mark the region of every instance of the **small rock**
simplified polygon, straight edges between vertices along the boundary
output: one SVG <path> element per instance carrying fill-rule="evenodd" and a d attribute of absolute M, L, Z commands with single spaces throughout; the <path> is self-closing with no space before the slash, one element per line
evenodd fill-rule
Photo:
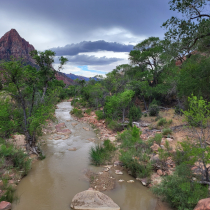
<path fill-rule="evenodd" d="M 156 161 L 155 162 L 160 160 L 159 157 L 159 155 L 157 154 L 153 156 L 149 159 L 152 161 Z"/>
<path fill-rule="evenodd" d="M 163 174 L 162 170 L 158 169 L 157 172 L 158 175 L 160 176 L 164 175 Z"/>
<path fill-rule="evenodd" d="M 99 175 L 102 175 L 104 173 L 102 172 L 98 172 Z"/>
<path fill-rule="evenodd" d="M 198 203 L 194 209 L 195 210 L 210 210 L 210 198 L 205 198 L 207 199 L 201 199 Z"/>
<path fill-rule="evenodd" d="M 125 181 L 121 179 L 119 180 L 117 181 L 119 182 L 123 182 Z"/>
<path fill-rule="evenodd" d="M 72 126 L 75 126 L 79 123 L 72 123 Z"/>
<path fill-rule="evenodd" d="M 123 172 L 119 170 L 115 170 L 115 174 L 120 175 L 124 174 L 123 173 Z"/>
<path fill-rule="evenodd" d="M 90 129 L 86 127 L 83 127 L 84 130 L 89 131 Z"/>
<path fill-rule="evenodd" d="M 128 180 L 127 183 L 134 183 L 134 180 Z"/>
<path fill-rule="evenodd" d="M 166 140 L 170 142 L 174 140 L 171 138 L 166 138 Z"/>
<path fill-rule="evenodd" d="M 1 201 L 3 202 L 0 202 L 0 210 L 10 210 L 12 206 L 11 207 L 11 203 L 5 201 Z"/>
<path fill-rule="evenodd" d="M 119 161 L 115 161 L 114 164 L 114 166 L 123 166 L 123 163 Z"/>
<path fill-rule="evenodd" d="M 67 149 L 70 151 L 76 151 L 78 149 L 75 147 L 71 148 Z"/>
<path fill-rule="evenodd" d="M 158 150 L 160 147 L 158 144 L 154 143 L 150 148 L 154 151 L 158 151 Z"/>
<path fill-rule="evenodd" d="M 69 138 L 69 136 L 66 136 L 61 139 L 64 140 L 65 140 Z"/>

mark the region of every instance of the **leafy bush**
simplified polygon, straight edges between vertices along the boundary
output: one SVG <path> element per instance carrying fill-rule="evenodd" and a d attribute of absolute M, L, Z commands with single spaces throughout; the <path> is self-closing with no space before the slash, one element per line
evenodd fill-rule
<path fill-rule="evenodd" d="M 159 112 L 159 108 L 158 105 L 154 104 L 152 104 L 149 106 L 149 110 L 147 111 L 149 111 L 149 115 L 152 116 L 158 116 Z"/>
<path fill-rule="evenodd" d="M 177 166 L 176 170 L 173 175 L 163 177 L 163 180 L 160 185 L 158 185 L 152 188 L 152 191 L 157 195 L 162 197 L 162 199 L 171 204 L 172 207 L 177 209 L 180 210 L 186 209 L 187 210 L 193 210 L 198 201 L 201 199 L 208 197 L 208 186 L 203 186 L 197 183 L 192 181 L 192 172 L 190 168 L 187 168 L 187 165 L 183 164 L 179 166 Z"/>
<path fill-rule="evenodd" d="M 129 119 L 132 119 L 133 121 L 137 121 L 141 118 L 142 114 L 140 107 L 138 107 L 134 105 L 130 108 L 129 113 Z"/>
<path fill-rule="evenodd" d="M 99 120 L 104 119 L 104 114 L 102 110 L 98 110 L 96 111 L 95 112 L 96 116 L 97 114 L 97 119 Z"/>
<path fill-rule="evenodd" d="M 12 144 L 7 144 L 2 140 L 0 141 L 5 143 L 4 144 L 0 146 L 0 156 L 1 160 L 2 158 L 8 161 L 11 161 L 13 165 L 12 166 L 18 169 L 23 171 L 23 176 L 27 175 L 27 174 L 31 168 L 31 161 L 28 156 L 27 153 L 26 155 L 22 149 L 15 148 Z"/>
<path fill-rule="evenodd" d="M 112 153 L 112 152 L 116 150 L 115 146 L 109 141 L 111 140 L 105 140 L 102 147 L 102 145 L 97 145 L 93 147 L 91 147 L 90 152 L 90 156 L 92 164 L 97 165 L 101 165 L 106 163 L 106 161 L 109 161 L 111 157 Z"/>
<path fill-rule="evenodd" d="M 110 129 L 114 131 L 122 131 L 123 130 L 123 126 L 116 121 L 112 120 L 111 121 L 108 125 L 107 127 Z"/>
<path fill-rule="evenodd" d="M 131 149 L 127 151 L 121 151 L 120 160 L 121 161 L 122 161 L 126 168 L 128 168 L 131 173 L 132 176 L 141 178 L 148 177 L 151 175 L 152 170 L 152 166 L 150 162 L 143 163 L 145 162 L 141 161 L 143 162 L 140 162 L 138 157 L 137 156 L 136 151 L 135 149 Z"/>
<path fill-rule="evenodd" d="M 162 134 L 165 135 L 172 134 L 172 130 L 169 128 L 165 128 L 162 130 Z"/>
<path fill-rule="evenodd" d="M 135 143 L 140 142 L 140 136 L 141 132 L 140 129 L 135 126 L 133 127 L 132 127 L 127 130 L 126 130 L 122 133 L 118 135 L 118 140 L 122 142 L 121 146 L 124 147 L 132 147 Z"/>
<path fill-rule="evenodd" d="M 154 138 L 153 138 L 156 143 L 160 145 L 162 140 L 162 134 L 160 133 L 156 133 Z"/>
<path fill-rule="evenodd" d="M 85 113 L 89 115 L 90 115 L 91 111 L 91 109 L 87 109 L 86 111 L 85 109 Z"/>
<path fill-rule="evenodd" d="M 8 180 L 3 180 L 3 185 L 2 190 L 4 190 L 4 192 L 1 196 L 0 198 L 0 202 L 2 201 L 6 201 L 11 203 L 15 201 L 16 199 L 17 201 L 17 197 L 13 194 L 15 193 L 15 188 L 13 187 L 9 184 L 8 185 Z"/>
<path fill-rule="evenodd" d="M 158 122 L 157 124 L 158 126 L 162 126 L 166 124 L 167 124 L 167 120 L 165 118 L 161 118 Z"/>
<path fill-rule="evenodd" d="M 13 110 L 13 108 L 11 104 L 10 104 L 8 100 L 4 101 L 3 100 L 1 101 L 0 99 L 0 137 L 4 137 L 3 138 L 7 137 L 12 133 L 18 130 L 19 122 L 17 120 L 13 120 L 14 116 L 19 115 L 18 111 L 20 111 L 17 109 Z"/>
<path fill-rule="evenodd" d="M 90 151 L 90 155 L 91 161 L 94 165 L 101 165 L 105 162 L 106 158 L 106 153 L 104 147 L 103 147 L 100 145 L 96 145 L 95 147 L 91 147 Z"/>
<path fill-rule="evenodd" d="M 104 143 L 103 143 L 105 150 L 110 151 L 108 152 L 115 151 L 116 150 L 116 146 L 115 148 L 114 144 L 112 144 L 110 140 L 106 139 L 108 140 L 104 140 Z"/>
<path fill-rule="evenodd" d="M 76 98 L 75 98 L 71 101 L 71 105 L 73 106 L 77 105 L 75 104 L 80 100 Z"/>
<path fill-rule="evenodd" d="M 172 124 L 173 120 L 172 122 L 172 119 L 168 121 L 167 122 L 166 118 L 162 118 L 158 121 L 157 125 L 160 126 L 168 125 Z"/>
<path fill-rule="evenodd" d="M 78 108 L 73 108 L 73 111 L 72 109 L 70 113 L 74 115 L 79 118 L 82 118 L 83 117 L 82 110 L 76 109 Z"/>

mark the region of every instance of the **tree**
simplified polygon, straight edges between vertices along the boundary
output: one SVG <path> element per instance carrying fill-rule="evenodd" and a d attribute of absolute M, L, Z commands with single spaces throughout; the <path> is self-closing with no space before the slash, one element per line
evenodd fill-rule
<path fill-rule="evenodd" d="M 180 71 L 180 73 L 178 83 L 178 96 L 186 98 L 190 96 L 193 94 L 198 97 L 201 96 L 208 100 L 209 100 L 210 90 L 209 81 L 210 83 L 210 72 L 209 68 L 210 62 L 210 58 L 204 56 L 194 55 L 188 59 L 184 62 Z"/>
<path fill-rule="evenodd" d="M 209 174 L 210 166 L 207 165 L 210 163 L 210 149 L 207 143 L 210 136 L 209 122 L 210 118 L 210 103 L 209 103 L 201 98 L 199 100 L 196 96 L 192 96 L 188 98 L 189 102 L 189 108 L 187 111 L 183 111 L 184 114 L 187 122 L 188 122 L 192 131 L 194 135 L 194 139 L 191 140 L 190 145 L 189 142 L 185 142 L 181 143 L 183 150 L 185 154 L 186 163 L 193 165 L 197 162 L 200 164 L 198 166 L 202 175 L 202 183 L 208 183 L 210 186 L 210 179 Z"/>
<path fill-rule="evenodd" d="M 169 2 L 170 6 L 170 10 L 176 11 L 182 14 L 182 19 L 173 16 L 165 22 L 164 22 L 162 26 L 169 30 L 165 34 L 165 38 L 171 42 L 177 50 L 179 59 L 183 61 L 184 57 L 182 56 L 188 54 L 197 49 L 198 45 L 199 45 L 203 42 L 205 48 L 209 48 L 210 28 L 210 14 L 208 10 L 209 6 L 208 0 L 172 0 Z M 208 40 L 207 43 L 202 40 Z"/>
<path fill-rule="evenodd" d="M 54 89 L 49 90 L 49 86 L 55 79 L 55 75 L 56 71 L 52 67 L 54 53 L 48 50 L 39 54 L 37 51 L 31 52 L 39 67 L 38 71 L 36 68 L 29 65 L 25 66 L 22 60 L 15 60 L 14 58 L 10 61 L 1 63 L 1 66 L 3 74 L 3 79 L 5 82 L 4 89 L 8 91 L 14 101 L 15 105 L 19 108 L 21 115 L 16 117 L 19 118 L 14 120 L 22 120 L 22 132 L 26 135 L 27 148 L 32 150 L 35 153 L 39 152 L 36 147 L 36 138 L 37 132 L 41 129 L 41 125 L 50 117 L 53 104 L 54 97 L 56 96 Z M 66 59 L 61 59 L 61 67 L 65 63 Z M 47 95 L 47 89 L 50 92 Z"/>
<path fill-rule="evenodd" d="M 134 46 L 134 50 L 130 51 L 129 58 L 133 66 L 124 73 L 128 75 L 130 81 L 130 85 L 131 89 L 135 90 L 136 94 L 144 101 L 146 111 L 148 108 L 147 103 L 150 104 L 155 97 L 159 97 L 161 95 L 167 94 L 168 90 L 170 86 L 168 82 L 168 78 L 170 75 L 167 70 L 173 59 L 173 56 L 169 55 L 168 42 L 166 41 L 162 41 L 157 37 L 151 37 Z"/>
<path fill-rule="evenodd" d="M 116 95 L 114 95 L 107 100 L 105 108 L 106 113 L 108 116 L 113 115 L 114 111 L 116 114 L 120 109 L 122 112 L 122 119 L 124 123 L 125 115 L 125 111 L 132 99 L 135 93 L 134 91 L 130 90 L 125 90 L 125 91 Z"/>

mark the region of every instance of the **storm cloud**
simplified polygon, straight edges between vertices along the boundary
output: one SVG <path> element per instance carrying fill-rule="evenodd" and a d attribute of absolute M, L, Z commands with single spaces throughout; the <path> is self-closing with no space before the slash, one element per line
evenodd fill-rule
<path fill-rule="evenodd" d="M 55 52 L 57 56 L 66 55 L 76 55 L 80 53 L 91 52 L 105 51 L 122 52 L 130 52 L 133 48 L 135 46 L 131 45 L 126 45 L 114 42 L 107 42 L 103 40 L 98 40 L 100 41 L 93 41 L 95 42 L 89 41 L 85 41 L 75 44 L 67 45 L 64 47 L 51 48 L 51 50 Z"/>
<path fill-rule="evenodd" d="M 108 65 L 115 62 L 123 60 L 124 59 L 118 58 L 108 58 L 105 56 L 101 57 L 97 57 L 93 55 L 89 56 L 89 55 L 82 54 L 84 55 L 67 56 L 64 56 L 68 59 L 68 63 L 70 63 L 72 65 L 80 65 L 78 66 L 85 65 Z M 58 63 L 58 56 L 55 60 L 56 63 Z"/>

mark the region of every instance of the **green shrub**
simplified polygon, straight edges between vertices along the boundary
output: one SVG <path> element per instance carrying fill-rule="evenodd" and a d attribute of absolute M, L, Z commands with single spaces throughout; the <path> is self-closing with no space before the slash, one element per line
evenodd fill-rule
<path fill-rule="evenodd" d="M 90 156 L 92 164 L 97 165 L 95 166 L 100 165 L 101 165 L 105 163 L 106 157 L 106 153 L 104 147 L 103 147 L 100 145 L 96 145 L 95 147 L 91 147 L 90 152 Z"/>
<path fill-rule="evenodd" d="M 74 115 L 79 118 L 82 118 L 83 117 L 82 110 L 76 109 L 78 108 L 73 108 L 73 111 L 72 109 L 70 113 Z"/>
<path fill-rule="evenodd" d="M 93 147 L 91 147 L 90 152 L 90 156 L 92 164 L 97 165 L 95 166 L 101 165 L 106 163 L 106 161 L 109 161 L 112 155 L 112 152 L 116 150 L 115 146 L 109 141 L 111 140 L 105 140 L 102 147 L 102 145 L 96 145 Z"/>
<path fill-rule="evenodd" d="M 147 113 L 144 113 L 144 117 L 147 117 Z"/>
<path fill-rule="evenodd" d="M 159 108 L 158 105 L 154 104 L 152 104 L 149 106 L 149 110 L 147 111 L 149 111 L 149 115 L 152 116 L 158 116 L 159 112 Z"/>
<path fill-rule="evenodd" d="M 162 126 L 167 124 L 167 120 L 165 118 L 161 118 L 158 122 L 157 124 L 158 126 Z"/>
<path fill-rule="evenodd" d="M 121 161 L 122 161 L 126 168 L 128 168 L 131 173 L 132 176 L 142 178 L 149 177 L 151 174 L 152 170 L 152 166 L 150 162 L 145 163 L 141 162 L 137 159 L 135 157 L 137 154 L 135 149 L 131 149 L 127 151 L 121 151 L 120 160 Z"/>
<path fill-rule="evenodd" d="M 9 101 L 9 100 L 4 101 L 0 99 L 0 137 L 7 138 L 5 137 L 9 137 L 9 135 L 16 131 L 18 131 L 19 123 L 17 120 L 14 120 L 14 117 L 20 114 L 18 109 L 13 109 L 14 107 Z"/>
<path fill-rule="evenodd" d="M 116 148 L 113 143 L 110 143 L 112 142 L 108 139 L 103 141 L 105 142 L 103 143 L 105 150 L 111 152 L 111 151 L 115 151 L 116 149 Z"/>
<path fill-rule="evenodd" d="M 89 115 L 91 114 L 91 109 L 87 109 L 86 111 L 85 109 L 85 113 Z"/>
<path fill-rule="evenodd" d="M 102 110 L 99 110 L 95 111 L 95 113 L 97 117 L 98 120 L 104 119 L 104 114 Z"/>
<path fill-rule="evenodd" d="M 162 130 L 162 134 L 165 135 L 172 134 L 172 130 L 169 128 L 165 128 Z"/>
<path fill-rule="evenodd" d="M 157 121 L 163 118 L 161 116 L 157 116 L 155 119 L 155 121 Z"/>
<path fill-rule="evenodd" d="M 76 98 L 75 98 L 71 101 L 71 105 L 73 106 L 77 105 L 75 104 L 80 100 Z"/>
<path fill-rule="evenodd" d="M 176 170 L 173 175 L 171 175 L 163 177 L 163 180 L 160 185 L 155 186 L 151 189 L 156 195 L 161 196 L 162 199 L 167 202 L 174 208 L 180 210 L 193 210 L 195 206 L 198 202 L 200 199 L 207 198 L 208 196 L 208 186 L 203 186 L 197 183 L 192 181 L 192 173 L 191 169 L 187 167 L 188 166 L 183 164 L 179 166 L 177 166 Z"/>
<path fill-rule="evenodd" d="M 122 133 L 118 135 L 118 140 L 122 142 L 121 147 L 131 147 L 135 145 L 135 143 L 140 142 L 141 142 L 140 139 L 140 133 L 141 133 L 140 129 L 135 126 L 133 127 L 132 127 L 127 130 L 126 130 Z"/>
<path fill-rule="evenodd" d="M 8 185 L 8 180 L 3 180 L 3 186 L 1 190 L 4 190 L 4 192 L 1 196 L 0 198 L 0 202 L 2 201 L 6 201 L 11 203 L 15 201 L 16 199 L 17 201 L 17 198 L 14 193 L 15 193 L 15 188 L 13 187 L 9 184 Z"/>
<path fill-rule="evenodd" d="M 129 113 L 129 119 L 132 119 L 133 121 L 137 121 L 141 118 L 142 114 L 140 107 L 138 107 L 134 105 L 130 108 Z"/>
<path fill-rule="evenodd" d="M 123 130 L 123 126 L 116 121 L 112 120 L 111 121 L 108 125 L 107 127 L 110 129 L 114 131 L 122 131 Z"/>
<path fill-rule="evenodd" d="M 29 155 L 25 154 L 23 150 L 21 149 L 14 148 L 14 146 L 9 144 L 6 144 L 4 141 L 4 144 L 0 146 L 0 156 L 1 160 L 2 158 L 6 160 L 6 161 L 10 161 L 13 165 L 11 166 L 19 170 L 22 170 L 23 172 L 23 176 L 27 175 L 27 174 L 31 168 L 31 161 L 28 156 Z"/>
<path fill-rule="evenodd" d="M 155 142 L 160 145 L 162 140 L 162 134 L 160 133 L 156 133 L 154 139 Z"/>

